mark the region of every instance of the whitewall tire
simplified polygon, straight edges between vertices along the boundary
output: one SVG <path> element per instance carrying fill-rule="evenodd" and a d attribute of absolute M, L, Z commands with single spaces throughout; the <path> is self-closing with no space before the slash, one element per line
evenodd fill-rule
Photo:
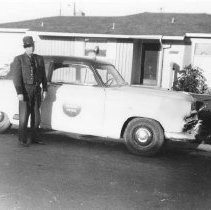
<path fill-rule="evenodd" d="M 145 118 L 136 118 L 131 121 L 128 124 L 124 133 L 124 140 L 127 147 L 132 153 L 140 155 L 149 156 L 155 155 L 161 148 L 164 142 L 164 132 L 160 124 L 156 121 L 151 119 Z"/>
<path fill-rule="evenodd" d="M 8 116 L 7 117 L 6 113 L 2 112 L 0 112 L 0 133 L 2 133 L 6 131 L 10 126 L 10 122 Z"/>

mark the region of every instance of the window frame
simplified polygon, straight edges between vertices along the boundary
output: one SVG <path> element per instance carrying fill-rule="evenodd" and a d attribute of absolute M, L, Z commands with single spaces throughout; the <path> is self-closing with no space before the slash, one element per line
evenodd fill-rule
<path fill-rule="evenodd" d="M 48 74 L 47 79 L 48 83 L 51 84 L 56 84 L 60 85 L 62 84 L 77 85 L 82 86 L 99 87 L 103 87 L 102 83 L 99 78 L 93 66 L 88 63 L 82 62 L 77 62 L 65 60 L 54 60 L 50 61 Z M 59 83 L 50 81 L 52 80 L 53 70 L 54 70 L 53 68 L 55 63 L 59 63 L 59 62 L 71 65 L 77 65 L 84 66 L 84 67 L 89 69 L 93 74 L 94 78 L 97 83 L 97 85 L 85 84 L 77 83 L 79 84 L 75 83 L 67 83 L 63 82 Z"/>

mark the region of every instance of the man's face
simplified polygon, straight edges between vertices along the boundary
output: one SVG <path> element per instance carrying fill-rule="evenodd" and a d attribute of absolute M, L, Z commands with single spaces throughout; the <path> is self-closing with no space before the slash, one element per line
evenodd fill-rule
<path fill-rule="evenodd" d="M 27 45 L 26 47 L 25 45 L 25 50 L 28 55 L 31 55 L 34 51 L 35 48 L 34 45 Z"/>

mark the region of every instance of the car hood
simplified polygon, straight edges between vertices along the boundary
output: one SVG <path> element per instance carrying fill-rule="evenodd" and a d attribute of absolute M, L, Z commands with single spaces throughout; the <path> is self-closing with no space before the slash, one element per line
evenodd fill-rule
<path fill-rule="evenodd" d="M 182 99 L 190 101 L 194 101 L 194 98 L 188 93 L 187 92 L 173 91 L 165 89 L 158 89 L 146 87 L 138 86 L 122 86 L 118 88 L 118 90 L 119 92 L 127 94 L 131 96 L 132 95 L 144 95 L 148 97 L 158 97 L 165 98 L 165 100 L 168 96 L 168 98 L 177 99 Z"/>

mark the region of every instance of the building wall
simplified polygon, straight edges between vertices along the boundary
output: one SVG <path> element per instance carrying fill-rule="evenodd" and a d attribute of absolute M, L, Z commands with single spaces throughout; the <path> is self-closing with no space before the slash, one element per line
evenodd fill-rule
<path fill-rule="evenodd" d="M 26 33 L 14 33 L 10 32 L 12 33 L 0 33 L 0 68 L 3 68 L 11 63 L 16 55 L 22 54 L 24 50 L 23 47 L 22 39 L 25 34 Z"/>
<path fill-rule="evenodd" d="M 133 43 L 117 42 L 116 45 L 116 52 L 115 61 L 114 63 L 116 67 L 125 80 L 126 82 L 131 83 L 131 73 L 132 69 L 133 51 Z"/>
<path fill-rule="evenodd" d="M 173 83 L 176 78 L 176 72 L 174 71 L 179 71 L 183 69 L 186 66 L 190 64 L 191 64 L 191 57 L 190 52 L 191 54 L 191 45 L 179 44 L 175 43 L 173 44 L 172 45 L 170 41 L 169 43 L 165 43 L 163 46 L 163 57 L 162 72 L 162 76 L 161 87 L 171 89 L 173 85 Z M 175 69 L 172 68 L 174 67 Z"/>
<path fill-rule="evenodd" d="M 43 55 L 71 55 L 75 54 L 75 45 L 77 45 L 77 44 L 73 38 L 66 37 L 66 38 L 61 39 L 57 37 L 41 36 L 43 37 L 35 36 L 32 34 L 33 37 L 35 37 L 35 44 L 36 42 L 35 49 L 35 53 Z"/>
<path fill-rule="evenodd" d="M 211 88 L 211 39 L 200 38 L 200 39 L 193 38 L 192 40 L 191 38 L 192 44 L 192 63 L 193 65 L 202 69 L 205 77 L 206 77 L 209 88 Z"/>
<path fill-rule="evenodd" d="M 97 58 L 108 61 L 114 64 L 125 80 L 129 83 L 131 82 L 131 74 L 133 54 L 133 41 L 111 39 L 97 38 L 80 38 L 64 37 L 44 36 L 40 36 L 35 32 L 29 32 L 28 34 L 33 36 L 36 41 L 36 45 L 35 52 L 42 55 L 53 55 L 76 56 L 86 56 L 86 51 L 93 49 L 98 45 L 103 55 L 97 56 Z"/>
<path fill-rule="evenodd" d="M 26 32 L 0 32 L 0 69 L 10 64 L 15 56 L 24 52 L 22 45 L 22 38 L 26 35 L 32 35 L 36 44 L 35 53 L 43 55 L 48 55 L 85 56 L 86 49 L 93 48 L 98 45 L 102 51 L 102 55 L 97 58 L 107 60 L 115 65 L 126 81 L 130 84 L 138 84 L 137 78 L 140 78 L 141 52 L 143 40 L 110 39 L 98 38 L 57 37 L 47 36 L 39 36 L 37 32 L 32 32 L 28 31 Z M 158 86 L 165 88 L 172 88 L 175 77 L 175 73 L 172 69 L 172 64 L 175 63 L 181 71 L 186 65 L 192 64 L 203 69 L 205 77 L 207 78 L 208 86 L 211 87 L 211 39 L 205 38 L 192 38 L 189 43 L 172 41 L 164 42 L 163 47 L 160 52 L 159 60 L 160 80 Z"/>

